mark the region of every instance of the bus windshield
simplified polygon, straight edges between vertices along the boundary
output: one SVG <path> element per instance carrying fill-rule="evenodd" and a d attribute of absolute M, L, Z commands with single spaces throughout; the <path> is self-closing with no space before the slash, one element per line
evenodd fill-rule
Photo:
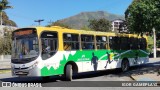
<path fill-rule="evenodd" d="M 38 56 L 39 52 L 38 39 L 37 35 L 35 34 L 37 33 L 28 33 L 24 32 L 24 31 L 23 29 L 22 33 L 18 33 L 22 31 L 16 32 L 13 34 L 12 43 L 12 59 L 16 59 L 20 60 L 33 58 Z"/>

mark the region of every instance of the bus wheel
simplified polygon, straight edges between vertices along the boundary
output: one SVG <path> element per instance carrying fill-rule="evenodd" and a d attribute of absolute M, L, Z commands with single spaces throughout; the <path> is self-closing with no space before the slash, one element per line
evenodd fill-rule
<path fill-rule="evenodd" d="M 73 65 L 69 64 L 67 65 L 65 71 L 66 69 L 65 74 L 65 79 L 68 81 L 72 81 L 72 77 L 73 73 L 72 66 Z"/>
<path fill-rule="evenodd" d="M 129 70 L 129 63 L 128 59 L 124 59 L 123 61 L 122 59 L 121 68 L 122 72 L 125 72 Z"/>

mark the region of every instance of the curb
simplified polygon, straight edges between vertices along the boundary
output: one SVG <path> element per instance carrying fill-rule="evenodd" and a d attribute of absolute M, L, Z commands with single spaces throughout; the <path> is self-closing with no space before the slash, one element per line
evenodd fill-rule
<path fill-rule="evenodd" d="M 11 70 L 11 68 L 3 68 L 1 69 L 0 70 Z"/>

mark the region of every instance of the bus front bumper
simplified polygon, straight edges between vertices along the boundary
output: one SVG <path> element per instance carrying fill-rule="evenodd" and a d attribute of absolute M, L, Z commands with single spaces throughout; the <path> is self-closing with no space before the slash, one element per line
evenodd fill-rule
<path fill-rule="evenodd" d="M 24 77 L 22 76 L 27 77 L 25 76 L 31 77 L 40 76 L 40 72 L 38 71 L 40 71 L 38 67 L 35 67 L 31 69 L 30 68 L 24 69 L 18 68 L 20 69 L 16 68 L 12 68 L 12 76 L 13 76 Z"/>

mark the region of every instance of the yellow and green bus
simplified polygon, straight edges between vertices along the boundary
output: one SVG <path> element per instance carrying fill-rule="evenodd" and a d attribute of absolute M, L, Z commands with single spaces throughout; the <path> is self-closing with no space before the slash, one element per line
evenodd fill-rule
<path fill-rule="evenodd" d="M 22 28 L 15 30 L 12 35 L 12 56 L 11 60 L 12 74 L 14 76 L 36 76 L 45 77 L 57 75 L 64 75 L 67 80 L 72 80 L 72 76 L 77 73 L 93 71 L 106 70 L 110 69 L 121 68 L 122 71 L 126 71 L 132 66 L 144 64 L 149 61 L 147 49 L 147 40 L 146 36 L 141 37 L 133 34 L 127 34 L 113 33 L 105 32 L 91 31 L 79 30 L 69 29 L 57 26 L 51 27 L 40 27 Z"/>

